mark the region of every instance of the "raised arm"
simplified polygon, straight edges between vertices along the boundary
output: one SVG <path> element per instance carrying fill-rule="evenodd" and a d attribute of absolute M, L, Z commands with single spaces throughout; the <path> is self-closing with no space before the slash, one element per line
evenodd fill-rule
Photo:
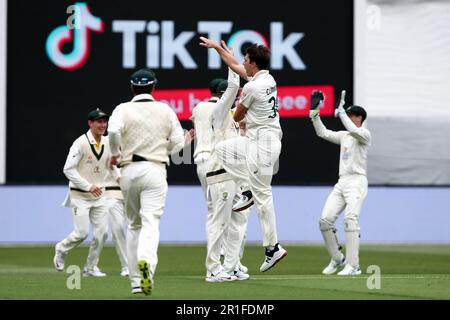
<path fill-rule="evenodd" d="M 229 68 L 228 71 L 228 86 L 226 90 L 222 96 L 217 103 L 213 111 L 213 124 L 215 129 L 226 129 L 222 127 L 229 114 L 231 108 L 236 98 L 236 96 L 239 90 L 239 76 Z"/>
<path fill-rule="evenodd" d="M 324 99 L 323 93 L 319 91 L 316 91 L 311 94 L 310 112 L 309 116 L 312 121 L 316 134 L 320 137 L 328 141 L 339 145 L 341 142 L 341 138 L 342 136 L 340 132 L 331 131 L 325 127 L 320 118 L 320 109 L 323 105 Z"/>
<path fill-rule="evenodd" d="M 339 113 L 339 117 L 342 123 L 346 129 L 350 134 L 351 135 L 361 143 L 365 145 L 366 145 L 370 144 L 371 140 L 371 135 L 369 131 L 365 128 L 361 127 L 357 127 L 345 112 L 343 113 Z"/>
<path fill-rule="evenodd" d="M 215 49 L 225 64 L 241 77 L 246 80 L 248 79 L 244 66 L 234 57 L 230 49 L 226 45 L 226 43 L 222 40 L 220 45 L 216 42 L 208 38 L 204 37 L 200 37 L 200 46 L 207 48 Z"/>
<path fill-rule="evenodd" d="M 371 135 L 369 131 L 365 128 L 356 126 L 354 122 L 350 119 L 344 107 L 345 103 L 345 91 L 342 91 L 340 101 L 338 107 L 335 111 L 335 117 L 339 117 L 346 130 L 356 139 L 361 143 L 367 145 L 371 143 Z"/>

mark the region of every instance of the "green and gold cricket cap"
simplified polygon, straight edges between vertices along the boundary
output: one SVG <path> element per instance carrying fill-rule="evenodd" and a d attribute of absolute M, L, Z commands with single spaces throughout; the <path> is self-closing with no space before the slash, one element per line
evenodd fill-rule
<path fill-rule="evenodd" d="M 225 80 L 226 79 L 219 78 L 218 78 L 211 80 L 211 81 L 209 85 L 210 92 L 213 94 L 218 94 L 218 87 L 221 82 Z"/>
<path fill-rule="evenodd" d="M 137 86 L 143 87 L 146 86 L 155 85 L 157 82 L 156 76 L 154 72 L 150 69 L 148 68 L 145 68 L 138 70 L 131 75 L 130 81 L 132 85 Z"/>
<path fill-rule="evenodd" d="M 109 115 L 100 109 L 98 108 L 92 111 L 88 114 L 88 120 L 93 121 L 101 119 L 105 119 L 107 120 L 109 119 Z"/>

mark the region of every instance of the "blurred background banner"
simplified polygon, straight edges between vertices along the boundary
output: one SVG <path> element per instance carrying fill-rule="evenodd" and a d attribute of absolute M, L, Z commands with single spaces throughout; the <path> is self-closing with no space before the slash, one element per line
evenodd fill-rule
<path fill-rule="evenodd" d="M 187 15 L 193 3 L 159 2 L 157 10 L 144 1 L 43 1 L 38 3 L 22 0 L 0 1 L 0 183 L 17 184 L 59 184 L 67 182 L 61 170 L 71 143 L 87 129 L 86 114 L 97 106 L 110 113 L 118 103 L 130 100 L 129 77 L 136 68 L 149 67 L 155 70 L 159 81 L 154 97 L 168 103 L 178 115 L 185 130 L 193 127 L 188 119 L 194 104 L 208 97 L 208 83 L 212 78 L 226 77 L 227 71 L 214 51 L 198 47 L 198 36 L 225 40 L 241 60 L 244 47 L 251 42 L 266 43 L 272 50 L 271 72 L 277 81 L 279 90 L 279 108 L 284 135 L 279 170 L 272 182 L 276 185 L 329 185 L 337 181 L 339 148 L 316 137 L 307 115 L 309 96 L 313 89 L 322 89 L 327 97 L 322 113 L 326 125 L 333 130 L 343 129 L 341 123 L 330 116 L 339 92 L 343 89 L 348 91 L 347 105 L 354 103 L 364 106 L 368 112 L 367 127 L 372 131 L 373 141 L 368 158 L 368 176 L 370 185 L 450 185 L 450 106 L 446 97 L 450 81 L 450 1 L 365 0 L 355 1 L 290 1 L 271 8 L 253 1 L 245 2 L 230 0 L 226 9 L 206 1 L 195 1 L 195 16 Z M 168 173 L 169 184 L 198 184 L 190 146 L 174 159 Z M 30 156 L 34 162 L 25 161 Z"/>
<path fill-rule="evenodd" d="M 157 8 L 142 0 L 118 1 L 47 1 L 35 2 L 16 0 L 8 2 L 7 138 L 7 167 L 6 182 L 12 184 L 57 184 L 66 182 L 62 169 L 71 143 L 87 129 L 87 112 L 98 107 L 111 114 L 115 106 L 130 99 L 129 77 L 136 68 L 150 67 L 157 73 L 158 83 L 154 96 L 170 104 L 178 115 L 185 129 L 193 127 L 187 119 L 195 102 L 208 97 L 208 85 L 211 78 L 227 77 L 227 70 L 215 52 L 198 46 L 200 35 L 218 40 L 223 39 L 233 48 L 238 59 L 243 60 L 242 51 L 251 42 L 265 43 L 273 50 L 270 69 L 279 86 L 279 104 L 284 134 L 279 173 L 274 176 L 274 184 L 329 184 L 337 181 L 338 147 L 317 139 L 308 116 L 310 91 L 321 88 L 326 93 L 326 103 L 323 111 L 324 121 L 330 128 L 341 129 L 340 123 L 330 116 L 333 111 L 336 95 L 345 87 L 349 93 L 348 102 L 352 103 L 353 69 L 353 1 L 294 1 L 270 7 L 261 3 L 231 0 L 226 3 L 227 10 L 210 1 L 182 2 L 159 2 Z M 184 165 L 192 162 L 192 150 L 184 150 L 181 165 L 171 165 L 168 174 L 169 184 L 198 184 L 194 165 Z M 308 170 L 312 164 L 321 170 Z M 32 163 L 25 159 L 26 155 L 33 159 Z M 194 7 L 195 16 L 188 15 Z"/>
<path fill-rule="evenodd" d="M 367 125 L 373 136 L 373 143 L 368 156 L 368 176 L 370 184 L 399 185 L 450 185 L 450 103 L 448 97 L 450 86 L 450 1 L 368 0 L 365 7 L 365 19 L 357 28 L 363 31 L 362 37 L 356 39 L 356 47 L 363 48 L 355 65 L 363 70 L 357 81 L 364 84 L 358 92 L 358 101 L 367 106 L 368 116 Z"/>

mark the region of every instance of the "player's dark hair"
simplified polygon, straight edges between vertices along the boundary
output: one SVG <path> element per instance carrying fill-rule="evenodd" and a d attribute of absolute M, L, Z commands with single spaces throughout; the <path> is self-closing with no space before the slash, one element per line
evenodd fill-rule
<path fill-rule="evenodd" d="M 259 70 L 267 70 L 269 69 L 270 59 L 271 53 L 269 48 L 263 45 L 259 45 L 255 43 L 245 49 L 245 54 L 248 55 L 250 62 L 255 62 Z"/>
<path fill-rule="evenodd" d="M 155 85 L 143 86 L 137 86 L 131 85 L 131 89 L 134 94 L 136 95 L 143 94 L 150 94 L 153 92 L 154 86 Z"/>

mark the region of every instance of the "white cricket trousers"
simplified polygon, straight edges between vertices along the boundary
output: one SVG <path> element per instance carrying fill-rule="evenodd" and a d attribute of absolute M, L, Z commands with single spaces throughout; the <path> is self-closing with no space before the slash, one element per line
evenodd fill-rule
<path fill-rule="evenodd" d="M 125 216 L 124 209 L 124 201 L 120 199 L 110 198 L 107 199 L 107 203 L 109 211 L 109 222 L 111 230 L 112 235 L 112 239 L 114 243 L 117 254 L 122 268 L 128 267 L 127 255 L 126 250 L 126 228 L 128 224 Z"/>
<path fill-rule="evenodd" d="M 242 241 L 240 245 L 239 254 L 239 259 L 238 264 L 240 264 L 244 254 L 246 242 L 247 232 L 248 221 L 251 213 L 251 207 L 239 212 L 232 212 L 232 218 L 235 213 L 238 213 L 239 215 L 237 218 L 240 220 L 239 224 L 239 232 L 242 232 L 239 236 L 240 240 L 242 237 Z M 222 243 L 221 251 L 221 255 L 225 256 L 227 252 L 228 232 L 229 229 L 225 231 L 224 240 Z M 237 202 L 240 198 L 239 194 L 237 191 L 233 204 Z M 236 235 L 231 235 L 231 242 L 234 236 Z M 241 215 L 244 215 L 243 218 Z"/>
<path fill-rule="evenodd" d="M 206 203 L 207 204 L 208 216 L 212 213 L 212 203 L 210 199 L 210 197 L 208 197 L 207 190 L 208 186 L 206 180 L 206 175 L 209 171 L 210 167 L 210 163 L 209 161 L 210 157 L 210 153 L 208 152 L 204 152 L 199 154 L 196 161 L 195 161 L 197 168 L 197 175 L 200 182 Z"/>
<path fill-rule="evenodd" d="M 263 233 L 263 246 L 274 246 L 278 241 L 277 237 L 275 212 L 273 202 L 271 183 L 275 167 L 281 151 L 281 142 L 276 133 L 270 131 L 266 131 L 259 134 L 257 139 L 250 139 L 246 137 L 240 137 L 226 140 L 217 144 L 215 148 L 220 162 L 228 173 L 229 173 L 235 178 L 238 185 L 249 185 L 253 195 Z"/>
<path fill-rule="evenodd" d="M 72 213 L 74 229 L 67 237 L 56 245 L 56 250 L 65 256 L 72 249 L 81 244 L 89 235 L 89 224 L 92 223 L 92 231 L 93 235 L 85 267 L 90 270 L 91 270 L 98 265 L 100 255 L 107 237 L 108 225 L 108 208 L 104 198 L 90 201 L 79 199 L 71 199 Z"/>
<path fill-rule="evenodd" d="M 132 287 L 140 287 L 140 276 L 138 265 L 138 260 L 144 260 L 149 263 L 152 279 L 155 272 L 158 261 L 157 253 L 159 242 L 159 228 L 160 220 L 164 209 L 168 187 L 166 179 L 166 170 L 164 164 L 149 162 L 146 161 L 142 162 L 132 162 L 121 169 L 121 187 L 125 200 L 125 211 L 129 223 L 127 237 L 127 253 L 131 284 Z"/>
<path fill-rule="evenodd" d="M 207 276 L 215 275 L 222 270 L 231 274 L 240 260 L 241 247 L 246 230 L 248 215 L 232 211 L 233 204 L 236 200 L 236 182 L 232 180 L 220 182 L 208 185 L 208 194 L 213 204 L 213 210 L 212 215 L 208 217 L 206 225 L 207 243 L 207 254 L 205 264 L 207 271 Z M 220 253 L 222 245 L 226 241 L 226 249 L 223 267 L 220 260 Z"/>
<path fill-rule="evenodd" d="M 359 222 L 359 218 L 368 190 L 367 176 L 355 174 L 356 175 L 348 175 L 340 177 L 337 183 L 328 197 L 324 206 L 319 223 L 324 239 L 326 246 L 331 257 L 336 260 L 338 241 L 336 235 L 326 236 L 334 229 L 335 223 L 343 209 L 345 213 L 344 222 L 344 228 L 346 236 L 346 262 L 354 266 L 359 266 L 359 233 L 360 229 Z"/>

